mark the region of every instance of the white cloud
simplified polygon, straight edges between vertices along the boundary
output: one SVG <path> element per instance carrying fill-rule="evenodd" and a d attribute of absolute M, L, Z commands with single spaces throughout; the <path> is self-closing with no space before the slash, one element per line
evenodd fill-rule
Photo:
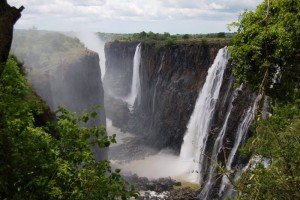
<path fill-rule="evenodd" d="M 75 27 L 85 26 L 89 23 L 90 25 L 96 22 L 108 20 L 123 21 L 142 21 L 146 23 L 153 21 L 180 20 L 220 21 L 226 23 L 236 19 L 239 13 L 246 9 L 253 9 L 262 0 L 249 0 L 245 1 L 241 0 L 171 0 L 25 0 L 21 1 L 17 0 L 7 0 L 11 5 L 18 6 L 24 5 L 25 8 L 22 19 L 18 22 L 18 26 L 23 28 L 29 25 L 27 24 L 35 24 L 38 26 L 46 27 L 45 23 L 51 25 L 51 29 L 56 29 L 54 19 L 59 24 L 60 28 L 63 27 L 63 23 L 69 23 L 73 22 Z M 70 23 L 65 25 L 69 27 Z"/>

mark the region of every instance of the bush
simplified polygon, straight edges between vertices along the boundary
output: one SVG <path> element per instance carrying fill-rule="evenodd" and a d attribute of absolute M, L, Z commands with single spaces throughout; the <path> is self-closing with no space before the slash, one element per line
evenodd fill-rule
<path fill-rule="evenodd" d="M 89 120 L 96 116 L 95 112 L 88 114 L 84 114 L 78 117 L 64 109 L 59 109 L 57 113 L 58 118 L 57 121 L 49 123 L 45 126 L 39 127 L 35 126 L 35 114 L 43 114 L 46 107 L 34 94 L 28 85 L 25 77 L 21 74 L 19 69 L 15 60 L 9 58 L 4 71 L 0 78 L 0 181 L 0 199 L 104 199 L 102 200 L 119 198 L 126 199 L 137 194 L 134 188 L 127 184 L 120 175 L 120 170 L 112 171 L 109 162 L 105 160 L 96 163 L 90 146 L 97 144 L 103 147 L 108 146 L 110 142 L 115 142 L 114 136 L 107 138 L 105 129 L 100 127 L 93 127 L 87 128 L 83 125 Z M 50 130 L 55 130 L 56 138 L 52 137 Z"/>

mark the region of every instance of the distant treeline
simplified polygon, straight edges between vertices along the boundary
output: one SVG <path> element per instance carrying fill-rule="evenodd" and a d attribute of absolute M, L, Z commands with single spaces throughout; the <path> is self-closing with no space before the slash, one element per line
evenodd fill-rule
<path fill-rule="evenodd" d="M 155 33 L 150 31 L 148 33 L 144 31 L 143 32 L 130 34 L 126 34 L 106 33 L 98 33 L 101 38 L 106 40 L 115 41 L 113 40 L 126 41 L 155 41 L 166 40 L 170 39 L 178 41 L 198 41 L 204 39 L 223 39 L 230 38 L 235 34 L 233 33 L 220 32 L 218 33 L 198 34 L 175 34 L 173 35 L 167 32 L 163 33 Z"/>
<path fill-rule="evenodd" d="M 98 33 L 100 38 L 101 38 L 108 41 L 136 41 L 146 43 L 154 43 L 158 54 L 161 50 L 168 46 L 175 45 L 175 44 L 188 43 L 188 44 L 199 43 L 203 45 L 206 45 L 212 42 L 222 42 L 226 44 L 230 42 L 232 37 L 235 33 L 229 33 L 221 32 L 217 33 L 201 34 L 182 34 L 170 35 L 172 34 L 166 32 L 162 34 L 160 33 L 149 32 L 147 33 L 143 31 L 144 32 L 129 34 L 125 34 L 103 33 Z"/>

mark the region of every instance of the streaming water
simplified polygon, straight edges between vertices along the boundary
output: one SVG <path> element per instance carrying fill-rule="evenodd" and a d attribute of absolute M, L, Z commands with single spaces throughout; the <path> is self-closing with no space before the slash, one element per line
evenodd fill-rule
<path fill-rule="evenodd" d="M 226 169 L 227 171 L 231 171 L 232 169 L 232 164 L 238 148 L 245 139 L 246 134 L 250 126 L 253 119 L 253 110 L 250 106 L 244 115 L 244 117 L 241 123 L 239 124 L 236 135 L 234 145 L 229 155 L 226 165 Z M 230 184 L 228 177 L 224 175 L 223 175 L 219 191 L 219 196 L 222 196 L 222 194 L 227 186 L 228 188 Z"/>
<path fill-rule="evenodd" d="M 216 180 L 215 181 L 214 177 L 218 163 L 218 156 L 222 149 L 223 145 L 223 141 L 227 128 L 228 120 L 230 116 L 233 106 L 232 102 L 236 99 L 237 95 L 237 92 L 241 90 L 241 88 L 237 88 L 234 92 L 232 97 L 231 98 L 230 104 L 221 130 L 218 135 L 217 139 L 215 141 L 211 157 L 210 158 L 210 162 L 209 173 L 208 178 L 200 194 L 200 198 L 203 199 L 207 199 L 211 191 L 211 187 L 212 187 Z M 228 86 L 231 87 L 231 86 L 232 85 Z"/>
<path fill-rule="evenodd" d="M 220 49 L 214 61 L 213 65 L 209 68 L 207 77 L 202 89 L 199 93 L 198 98 L 196 102 L 195 107 L 188 124 L 186 133 L 184 137 L 184 141 L 182 145 L 180 154 L 180 158 L 182 162 L 189 163 L 189 180 L 192 182 L 201 183 L 203 174 L 202 173 L 202 168 L 204 157 L 204 153 L 208 136 L 209 131 L 211 127 L 211 122 L 213 115 L 215 111 L 216 103 L 218 99 L 221 86 L 223 80 L 223 76 L 226 66 L 228 62 L 229 55 L 226 46 L 225 48 Z"/>
<path fill-rule="evenodd" d="M 139 74 L 141 55 L 141 43 L 139 43 L 136 48 L 133 61 L 133 69 L 132 84 L 130 94 L 126 97 L 126 101 L 129 105 L 129 108 L 132 109 L 135 103 L 136 99 L 139 101 L 137 101 L 139 104 L 140 100 L 140 91 L 141 93 L 140 78 Z"/>

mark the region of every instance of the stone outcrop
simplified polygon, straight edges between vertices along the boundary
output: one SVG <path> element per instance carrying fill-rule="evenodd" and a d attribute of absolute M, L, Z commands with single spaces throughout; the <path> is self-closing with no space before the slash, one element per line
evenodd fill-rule
<path fill-rule="evenodd" d="M 105 90 L 109 95 L 117 97 L 124 97 L 130 92 L 132 80 L 133 66 L 133 58 L 137 44 L 137 42 L 126 42 L 126 43 L 115 41 L 117 42 L 110 42 L 106 43 L 105 47 L 106 65 L 106 74 L 103 81 Z"/>
<path fill-rule="evenodd" d="M 1 75 L 4 68 L 1 64 L 5 63 L 8 57 L 10 51 L 13 35 L 13 29 L 14 25 L 21 16 L 21 12 L 22 12 L 24 8 L 23 6 L 18 9 L 9 5 L 8 5 L 6 0 L 1 0 L 0 3 L 0 54 L 0 75 Z"/>
<path fill-rule="evenodd" d="M 47 46 L 42 46 L 45 44 L 35 44 L 38 49 L 40 47 L 45 50 L 38 54 L 29 47 L 27 48 L 23 46 L 24 42 L 20 43 L 26 35 L 30 35 L 31 33 L 22 32 L 21 36 L 16 37 L 16 39 L 13 43 L 12 53 L 16 55 L 18 59 L 24 62 L 25 66 L 34 66 L 34 68 L 25 68 L 30 85 L 32 85 L 36 92 L 49 106 L 52 111 L 56 111 L 59 107 L 63 107 L 73 112 L 80 114 L 85 111 L 89 112 L 93 111 L 95 106 L 101 106 L 101 108 L 96 110 L 98 114 L 96 118 L 89 121 L 88 125 L 106 126 L 106 117 L 104 107 L 104 92 L 101 77 L 101 73 L 99 63 L 99 57 L 97 53 L 81 47 L 76 44 L 76 41 L 57 33 L 45 34 L 41 34 L 36 30 L 36 37 L 40 37 L 40 41 L 52 41 L 47 45 L 51 45 L 51 51 L 47 51 Z M 76 49 L 72 48 L 64 50 L 53 44 L 61 43 L 69 39 L 69 45 L 73 44 L 78 48 Z M 95 146 L 94 151 L 97 159 L 100 159 L 104 157 L 106 153 Z M 24 38 L 24 41 L 27 41 L 34 37 Z M 21 51 L 22 49 L 26 49 L 26 54 Z M 42 59 L 46 57 L 48 59 Z"/>

